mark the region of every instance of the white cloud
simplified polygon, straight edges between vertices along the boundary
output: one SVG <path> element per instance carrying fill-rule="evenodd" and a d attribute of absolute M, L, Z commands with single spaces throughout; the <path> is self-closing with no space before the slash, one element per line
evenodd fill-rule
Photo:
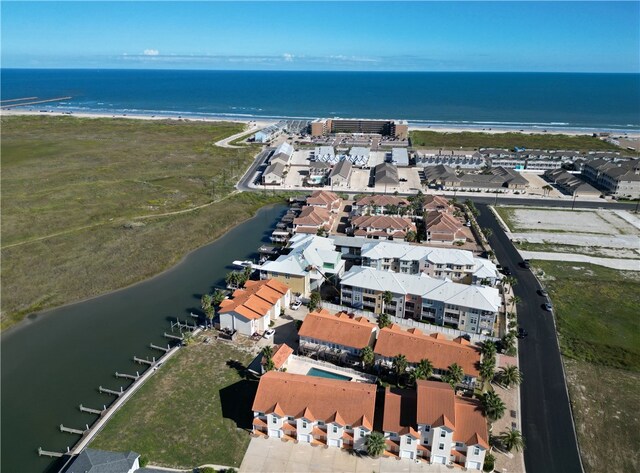
<path fill-rule="evenodd" d="M 157 56 L 159 55 L 159 51 L 156 49 L 145 49 L 142 53 L 146 56 Z"/>
<path fill-rule="evenodd" d="M 292 54 L 288 53 L 284 53 L 283 56 L 284 61 L 287 62 L 291 62 L 293 61 L 295 56 Z"/>

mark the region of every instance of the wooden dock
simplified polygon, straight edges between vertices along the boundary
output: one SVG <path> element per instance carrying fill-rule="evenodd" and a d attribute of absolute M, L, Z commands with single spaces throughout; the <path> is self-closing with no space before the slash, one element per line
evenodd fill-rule
<path fill-rule="evenodd" d="M 82 412 L 94 414 L 98 415 L 102 415 L 107 409 L 105 405 L 103 405 L 103 410 L 88 408 L 80 404 L 79 409 Z"/>
<path fill-rule="evenodd" d="M 66 427 L 62 424 L 59 425 L 60 432 L 75 434 L 80 435 L 84 435 L 87 431 L 88 433 L 89 429 L 88 425 L 86 425 L 86 429 L 84 430 L 77 429 Z"/>
<path fill-rule="evenodd" d="M 114 390 L 108 389 L 101 386 L 99 386 L 99 392 L 102 393 L 111 394 L 119 397 L 123 395 L 124 393 L 123 389 L 121 386 L 119 392 Z"/>
<path fill-rule="evenodd" d="M 51 457 L 60 458 L 64 456 L 69 453 L 70 450 L 68 446 L 67 448 L 67 452 L 63 453 L 56 452 L 44 450 L 40 447 L 38 449 L 38 455 L 41 456 L 47 456 Z"/>
<path fill-rule="evenodd" d="M 135 381 L 136 380 L 140 377 L 139 372 L 136 372 L 136 375 L 131 375 L 123 373 L 115 372 L 115 377 L 120 378 L 130 379 Z"/>

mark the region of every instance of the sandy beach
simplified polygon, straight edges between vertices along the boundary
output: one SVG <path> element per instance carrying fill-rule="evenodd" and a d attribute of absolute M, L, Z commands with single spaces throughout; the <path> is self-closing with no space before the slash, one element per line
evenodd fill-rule
<path fill-rule="evenodd" d="M 86 118 L 116 118 L 148 120 L 176 120 L 188 122 L 219 122 L 223 121 L 244 123 L 253 128 L 258 129 L 278 122 L 278 119 L 255 118 L 247 119 L 236 117 L 222 117 L 213 115 L 209 117 L 193 117 L 177 115 L 119 114 L 75 112 L 71 113 L 62 112 L 13 109 L 1 109 L 0 116 L 32 115 L 53 116 L 72 116 Z M 581 135 L 590 135 L 600 130 L 583 130 L 563 128 L 523 128 L 503 126 L 481 128 L 477 126 L 458 127 L 435 124 L 414 125 L 410 124 L 409 130 L 423 130 L 444 133 L 455 133 L 464 132 L 487 133 L 493 134 L 502 133 L 545 134 L 560 134 L 572 136 Z M 640 130 L 635 131 L 621 131 L 611 132 L 611 136 L 622 136 L 633 139 L 640 139 Z"/>

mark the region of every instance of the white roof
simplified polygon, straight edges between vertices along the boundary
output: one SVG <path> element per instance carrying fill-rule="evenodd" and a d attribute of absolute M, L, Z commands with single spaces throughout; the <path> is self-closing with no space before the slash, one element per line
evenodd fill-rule
<path fill-rule="evenodd" d="M 342 276 L 341 284 L 379 291 L 389 291 L 394 294 L 419 296 L 426 299 L 459 306 L 493 312 L 498 312 L 501 305 L 500 291 L 491 287 L 461 284 L 445 280 L 433 279 L 423 275 L 412 275 L 383 271 L 367 267 L 354 266 Z"/>
<path fill-rule="evenodd" d="M 315 157 L 328 155 L 329 156 L 333 156 L 335 155 L 334 148 L 331 146 L 319 146 L 315 147 Z"/>
<path fill-rule="evenodd" d="M 409 166 L 409 160 L 408 153 L 406 148 L 392 148 L 392 163 L 403 166 Z"/>
<path fill-rule="evenodd" d="M 275 156 L 280 153 L 284 153 L 290 157 L 293 153 L 293 148 L 289 143 L 285 142 L 284 142 L 278 146 L 275 150 L 273 154 L 273 156 Z"/>
<path fill-rule="evenodd" d="M 295 234 L 289 241 L 290 254 L 278 257 L 275 261 L 270 261 L 262 265 L 262 270 L 289 274 L 304 275 L 307 267 L 312 266 L 319 268 L 322 272 L 332 274 L 338 271 L 344 263 L 341 259 L 341 253 L 335 250 L 335 245 L 331 239 L 308 234 Z M 322 268 L 325 262 L 334 264 L 334 269 Z"/>
<path fill-rule="evenodd" d="M 493 278 L 500 277 L 496 266 L 493 262 L 488 259 L 484 258 L 474 258 L 476 264 L 475 269 L 473 275 L 480 279 L 485 278 Z"/>
<path fill-rule="evenodd" d="M 377 241 L 368 243 L 362 246 L 361 256 L 376 260 L 382 258 L 391 258 L 408 261 L 412 261 L 425 259 L 431 263 L 436 264 L 475 265 L 474 258 L 472 252 L 465 250 L 442 248 L 424 246 L 412 245 L 406 243 L 387 241 Z"/>

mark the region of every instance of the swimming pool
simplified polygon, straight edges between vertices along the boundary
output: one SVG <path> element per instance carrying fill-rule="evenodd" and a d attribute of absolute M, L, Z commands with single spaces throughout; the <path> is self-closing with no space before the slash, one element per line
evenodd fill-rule
<path fill-rule="evenodd" d="M 308 376 L 313 376 L 340 380 L 351 381 L 352 379 L 351 377 L 342 375 L 315 368 L 311 368 L 307 373 Z"/>

